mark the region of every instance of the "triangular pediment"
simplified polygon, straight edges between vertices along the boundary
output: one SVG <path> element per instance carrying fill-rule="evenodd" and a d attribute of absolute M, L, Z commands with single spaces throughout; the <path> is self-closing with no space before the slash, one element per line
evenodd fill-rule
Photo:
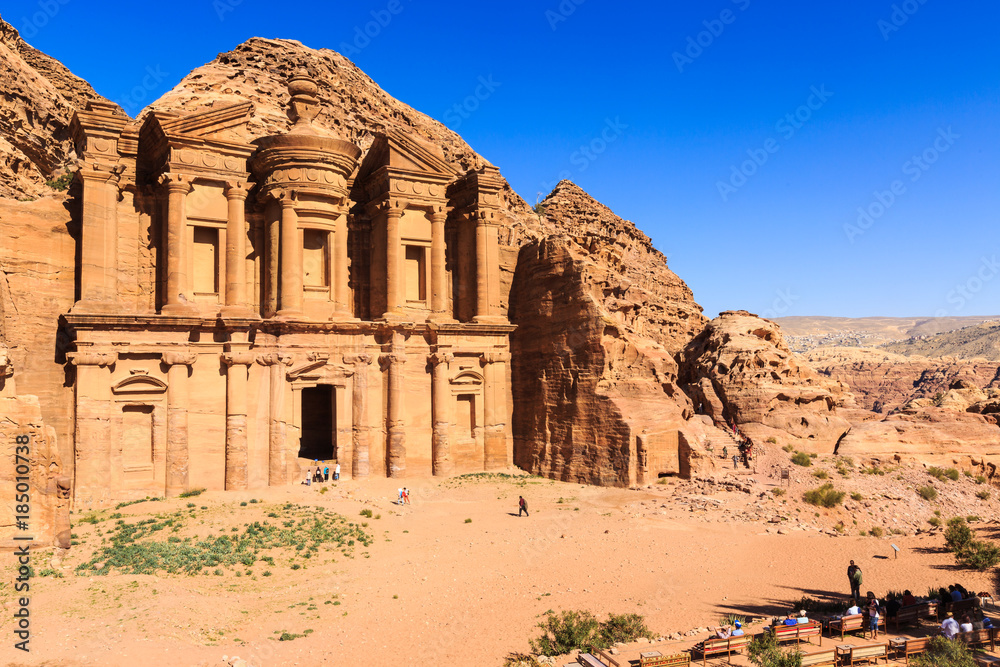
<path fill-rule="evenodd" d="M 253 105 L 250 101 L 219 107 L 213 107 L 189 114 L 164 114 L 160 112 L 153 112 L 162 130 L 167 136 L 182 135 L 187 137 L 228 141 L 240 140 L 240 134 L 245 134 L 247 125 L 253 110 Z"/>
<path fill-rule="evenodd" d="M 380 168 L 387 167 L 393 171 L 450 178 L 458 174 L 454 167 L 444 160 L 436 146 L 422 142 L 406 133 L 395 129 L 389 129 L 383 134 L 378 135 L 369 150 L 356 178 L 362 182 Z"/>

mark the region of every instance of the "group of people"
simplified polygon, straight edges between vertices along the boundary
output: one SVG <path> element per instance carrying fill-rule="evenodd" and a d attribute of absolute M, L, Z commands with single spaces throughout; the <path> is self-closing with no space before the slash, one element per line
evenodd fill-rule
<path fill-rule="evenodd" d="M 746 468 L 750 468 L 750 463 L 753 459 L 753 449 L 754 445 L 751 439 L 741 432 L 736 423 L 727 421 L 726 428 L 730 430 L 734 438 L 738 443 L 738 454 L 733 454 L 732 459 L 735 470 L 741 462 Z M 723 447 L 722 454 L 723 459 L 729 459 L 728 447 Z M 721 428 L 721 423 L 717 422 L 715 424 Z"/>
<path fill-rule="evenodd" d="M 309 486 L 313 483 L 321 483 L 330 481 L 330 467 L 327 465 L 320 467 L 318 460 L 314 460 L 315 468 L 311 467 L 307 468 L 305 477 L 301 484 Z M 334 468 L 333 474 L 335 482 L 340 479 L 341 466 L 338 462 Z"/>
<path fill-rule="evenodd" d="M 402 488 L 397 489 L 398 498 L 396 503 L 400 505 L 410 504 L 409 491 L 407 487 L 402 487 Z"/>

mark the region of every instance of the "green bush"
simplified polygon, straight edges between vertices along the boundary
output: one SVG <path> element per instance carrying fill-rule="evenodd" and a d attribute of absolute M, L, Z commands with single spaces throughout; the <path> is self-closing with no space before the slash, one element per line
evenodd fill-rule
<path fill-rule="evenodd" d="M 205 492 L 207 490 L 204 488 L 199 488 L 197 489 L 193 489 L 183 492 L 178 496 L 181 498 L 186 498 L 198 496 Z"/>
<path fill-rule="evenodd" d="M 364 517 L 371 518 L 373 517 L 373 511 L 367 508 L 360 511 L 359 515 Z"/>
<path fill-rule="evenodd" d="M 828 473 L 824 470 L 817 470 L 813 471 L 812 475 L 818 479 L 824 480 L 829 478 Z"/>
<path fill-rule="evenodd" d="M 851 495 L 852 500 L 858 502 L 863 500 L 863 495 L 857 492 L 852 492 Z"/>
<path fill-rule="evenodd" d="M 976 493 L 976 497 L 984 501 L 989 499 L 990 498 L 990 494 L 987 490 L 982 490 Z"/>
<path fill-rule="evenodd" d="M 869 533 L 872 537 L 881 538 L 884 534 L 884 530 L 880 527 L 877 526 L 870 529 Z"/>
<path fill-rule="evenodd" d="M 771 489 L 771 493 L 775 496 L 778 497 L 782 496 L 786 493 L 785 489 L 778 487 Z"/>
<path fill-rule="evenodd" d="M 982 484 L 986 483 L 987 479 L 986 477 L 981 475 L 977 475 L 975 478 L 975 482 L 978 484 Z"/>
<path fill-rule="evenodd" d="M 914 659 L 913 667 L 975 667 L 975 661 L 972 653 L 964 642 L 954 641 L 939 636 L 930 638 L 925 652 Z"/>
<path fill-rule="evenodd" d="M 790 453 L 794 450 L 794 446 L 790 444 L 786 444 L 786 445 L 782 447 L 783 451 L 789 452 Z"/>
<path fill-rule="evenodd" d="M 942 523 L 940 518 L 936 516 L 934 516 L 927 520 L 929 524 L 935 527 L 939 527 Z"/>
<path fill-rule="evenodd" d="M 960 474 L 956 468 L 950 468 L 946 469 L 934 466 L 932 466 L 927 471 L 929 475 L 941 481 L 948 479 L 955 481 L 959 480 Z"/>
<path fill-rule="evenodd" d="M 590 611 L 581 611 L 565 610 L 560 615 L 550 610 L 537 626 L 543 633 L 537 640 L 530 640 L 532 651 L 547 656 L 553 656 L 565 654 L 575 650 L 584 649 L 588 650 L 603 648 L 600 635 L 600 624 Z"/>
<path fill-rule="evenodd" d="M 70 173 L 67 173 L 60 176 L 55 179 L 46 181 L 47 186 L 57 191 L 66 191 L 73 179 L 74 174 Z"/>
<path fill-rule="evenodd" d="M 827 483 L 817 488 L 803 493 L 803 499 L 808 503 L 813 505 L 827 508 L 831 508 L 841 503 L 846 494 L 842 491 L 836 491 L 831 483 Z"/>
<path fill-rule="evenodd" d="M 956 553 L 956 560 L 965 566 L 980 570 L 985 570 L 1000 564 L 1000 546 L 989 542 L 976 540 L 972 540 Z"/>
<path fill-rule="evenodd" d="M 973 540 L 974 536 L 973 532 L 966 522 L 964 518 L 958 517 L 948 520 L 948 527 L 944 534 L 946 546 L 952 552 L 959 552 L 967 546 Z"/>
<path fill-rule="evenodd" d="M 777 444 L 778 441 L 775 437 L 771 436 L 766 439 L 765 442 L 769 444 Z"/>
<path fill-rule="evenodd" d="M 936 499 L 938 494 L 936 490 L 933 486 L 929 486 L 918 487 L 917 492 L 923 499 L 928 501 L 932 501 Z"/>
<path fill-rule="evenodd" d="M 780 648 L 774 635 L 767 632 L 756 635 L 748 646 L 748 655 L 751 663 L 760 667 L 801 667 L 802 655 L 798 650 L 787 650 Z"/>
<path fill-rule="evenodd" d="M 792 456 L 791 461 L 793 463 L 800 466 L 807 467 L 811 465 L 812 463 L 811 459 L 807 453 L 801 452 L 796 452 L 794 456 Z"/>
<path fill-rule="evenodd" d="M 652 634 L 645 623 L 644 617 L 637 614 L 609 614 L 608 620 L 601 622 L 589 611 L 580 611 L 566 610 L 558 614 L 550 610 L 537 626 L 543 633 L 538 639 L 529 641 L 534 652 L 547 656 L 561 655 L 576 650 L 591 650 L 607 648 L 617 642 L 633 642 L 640 638 L 651 638 Z"/>

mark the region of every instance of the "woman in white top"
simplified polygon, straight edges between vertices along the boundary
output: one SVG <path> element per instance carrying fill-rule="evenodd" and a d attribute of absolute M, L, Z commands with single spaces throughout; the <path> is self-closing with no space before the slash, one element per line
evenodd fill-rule
<path fill-rule="evenodd" d="M 961 623 L 959 627 L 960 632 L 973 632 L 973 627 L 970 616 L 966 614 L 961 618 Z"/>

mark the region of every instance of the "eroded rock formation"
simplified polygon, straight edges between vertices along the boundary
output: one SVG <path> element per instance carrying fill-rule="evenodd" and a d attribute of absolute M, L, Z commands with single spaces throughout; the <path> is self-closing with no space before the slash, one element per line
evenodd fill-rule
<path fill-rule="evenodd" d="M 511 296 L 510 320 L 519 326 L 512 336 L 512 384 L 514 395 L 515 463 L 520 467 L 558 479 L 618 486 L 647 482 L 662 473 L 678 473 L 680 432 L 693 412 L 690 400 L 677 386 L 678 367 L 674 356 L 706 322 L 686 285 L 667 268 L 665 259 L 631 223 L 620 219 L 570 182 L 564 180 L 543 203 L 544 225 L 550 235 L 521 248 Z"/>
<path fill-rule="evenodd" d="M 844 387 L 821 376 L 808 366 L 801 364 L 785 343 L 779 327 L 772 322 L 743 311 L 725 311 L 710 323 L 685 349 L 682 380 L 687 391 L 708 415 L 716 421 L 737 423 L 745 433 L 761 441 L 773 436 L 780 441 L 790 438 L 796 446 L 808 451 L 831 451 L 837 442 L 850 428 L 850 424 L 837 413 L 837 408 L 852 403 L 851 397 Z"/>

